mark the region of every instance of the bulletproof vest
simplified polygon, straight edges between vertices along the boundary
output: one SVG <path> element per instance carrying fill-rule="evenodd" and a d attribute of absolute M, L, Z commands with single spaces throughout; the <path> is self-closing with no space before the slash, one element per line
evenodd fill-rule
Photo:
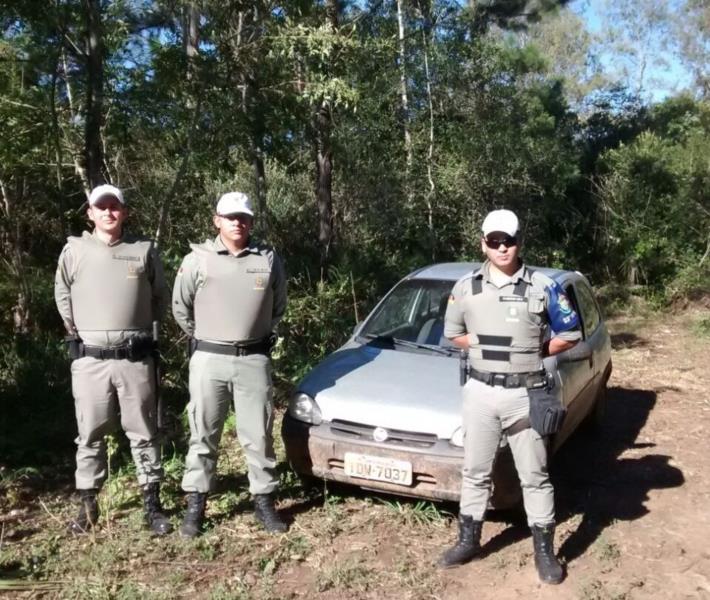
<path fill-rule="evenodd" d="M 150 329 L 152 322 L 152 288 L 147 271 L 152 241 L 130 237 L 111 247 L 87 232 L 81 237 L 68 237 L 73 267 L 73 280 L 70 288 L 73 318 L 78 331 L 107 331 L 141 329 Z"/>
<path fill-rule="evenodd" d="M 467 329 L 473 334 L 469 352 L 469 362 L 475 370 L 500 373 L 530 372 L 542 369 L 541 350 L 545 332 L 545 294 L 543 289 L 520 279 L 515 285 L 507 285 L 499 289 L 483 281 L 479 274 L 471 279 L 471 295 L 467 301 L 466 312 L 472 311 L 473 318 L 467 319 Z"/>
<path fill-rule="evenodd" d="M 204 246 L 191 245 L 199 261 L 204 282 L 197 292 L 194 300 L 195 338 L 201 340 L 245 343 L 262 340 L 270 335 L 273 310 L 272 272 L 269 256 L 263 253 L 247 253 L 237 257 L 230 254 L 220 254 Z"/>

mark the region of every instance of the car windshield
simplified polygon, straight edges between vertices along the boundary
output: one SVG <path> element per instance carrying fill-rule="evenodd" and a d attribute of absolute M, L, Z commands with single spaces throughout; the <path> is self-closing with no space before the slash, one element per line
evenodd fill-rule
<path fill-rule="evenodd" d="M 382 303 L 365 323 L 358 335 L 367 338 L 381 338 L 433 346 L 451 347 L 450 342 L 443 336 L 444 318 L 448 301 L 454 282 L 447 280 L 436 280 L 413 279 L 402 282 L 392 290 Z"/>

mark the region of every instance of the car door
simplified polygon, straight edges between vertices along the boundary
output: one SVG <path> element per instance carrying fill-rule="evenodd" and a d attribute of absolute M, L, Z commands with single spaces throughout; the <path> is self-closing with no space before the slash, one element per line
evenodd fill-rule
<path fill-rule="evenodd" d="M 572 408 L 571 405 L 583 394 L 588 380 L 589 368 L 588 361 L 567 362 L 561 363 L 555 359 L 556 367 L 562 392 L 562 399 L 569 412 Z M 582 332 L 584 328 L 584 317 L 582 312 L 579 308 L 576 291 L 572 279 L 569 277 L 558 283 L 560 283 L 571 303 L 578 315 Z"/>
<path fill-rule="evenodd" d="M 602 364 L 603 342 L 604 335 L 601 316 L 597 305 L 590 287 L 582 277 L 578 276 L 570 280 L 565 286 L 565 290 L 579 316 L 581 325 L 582 339 L 592 347 L 592 354 L 590 359 L 560 365 L 561 370 L 566 373 L 566 377 L 571 381 L 571 385 L 564 391 L 565 401 L 568 411 L 565 424 L 565 430 L 573 431 L 590 411 L 594 403 L 601 376 L 601 370 L 606 366 Z"/>

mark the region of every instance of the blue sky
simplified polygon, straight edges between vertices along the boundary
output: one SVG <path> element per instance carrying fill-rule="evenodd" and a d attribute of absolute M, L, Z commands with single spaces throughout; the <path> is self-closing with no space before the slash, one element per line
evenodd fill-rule
<path fill-rule="evenodd" d="M 638 75 L 641 71 L 629 60 L 608 50 L 602 50 L 599 54 L 600 61 L 606 71 L 610 73 L 616 73 L 625 66 L 637 85 L 640 78 L 643 91 L 642 95 L 653 102 L 657 102 L 684 89 L 689 88 L 692 84 L 692 77 L 690 73 L 673 53 L 662 48 L 662 35 L 658 33 L 649 38 L 646 56 L 648 60 L 648 64 L 642 78 Z M 593 0 L 573 0 L 569 7 L 584 19 L 590 32 L 596 35 L 602 35 L 608 25 L 603 12 L 605 3 Z M 617 0 L 625 2 L 634 0 Z"/>

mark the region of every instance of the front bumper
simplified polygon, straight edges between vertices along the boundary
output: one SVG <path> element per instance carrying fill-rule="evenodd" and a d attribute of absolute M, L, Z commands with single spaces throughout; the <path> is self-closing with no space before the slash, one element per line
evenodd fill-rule
<path fill-rule="evenodd" d="M 366 489 L 419 498 L 442 501 L 458 501 L 460 497 L 463 449 L 452 446 L 446 441 L 440 440 L 425 448 L 382 443 L 369 439 L 349 439 L 335 433 L 328 422 L 315 426 L 296 420 L 287 413 L 283 417 L 282 434 L 288 460 L 297 473 L 356 486 Z M 344 473 L 344 456 L 347 451 L 379 457 L 408 461 L 412 466 L 412 484 L 408 486 L 353 477 Z M 499 454 L 493 476 L 494 488 L 491 500 L 492 508 L 502 508 L 514 504 L 520 495 L 517 477 L 512 469 L 514 481 L 510 481 L 511 468 L 504 468 L 506 462 L 512 467 L 511 453 L 507 450 Z"/>

